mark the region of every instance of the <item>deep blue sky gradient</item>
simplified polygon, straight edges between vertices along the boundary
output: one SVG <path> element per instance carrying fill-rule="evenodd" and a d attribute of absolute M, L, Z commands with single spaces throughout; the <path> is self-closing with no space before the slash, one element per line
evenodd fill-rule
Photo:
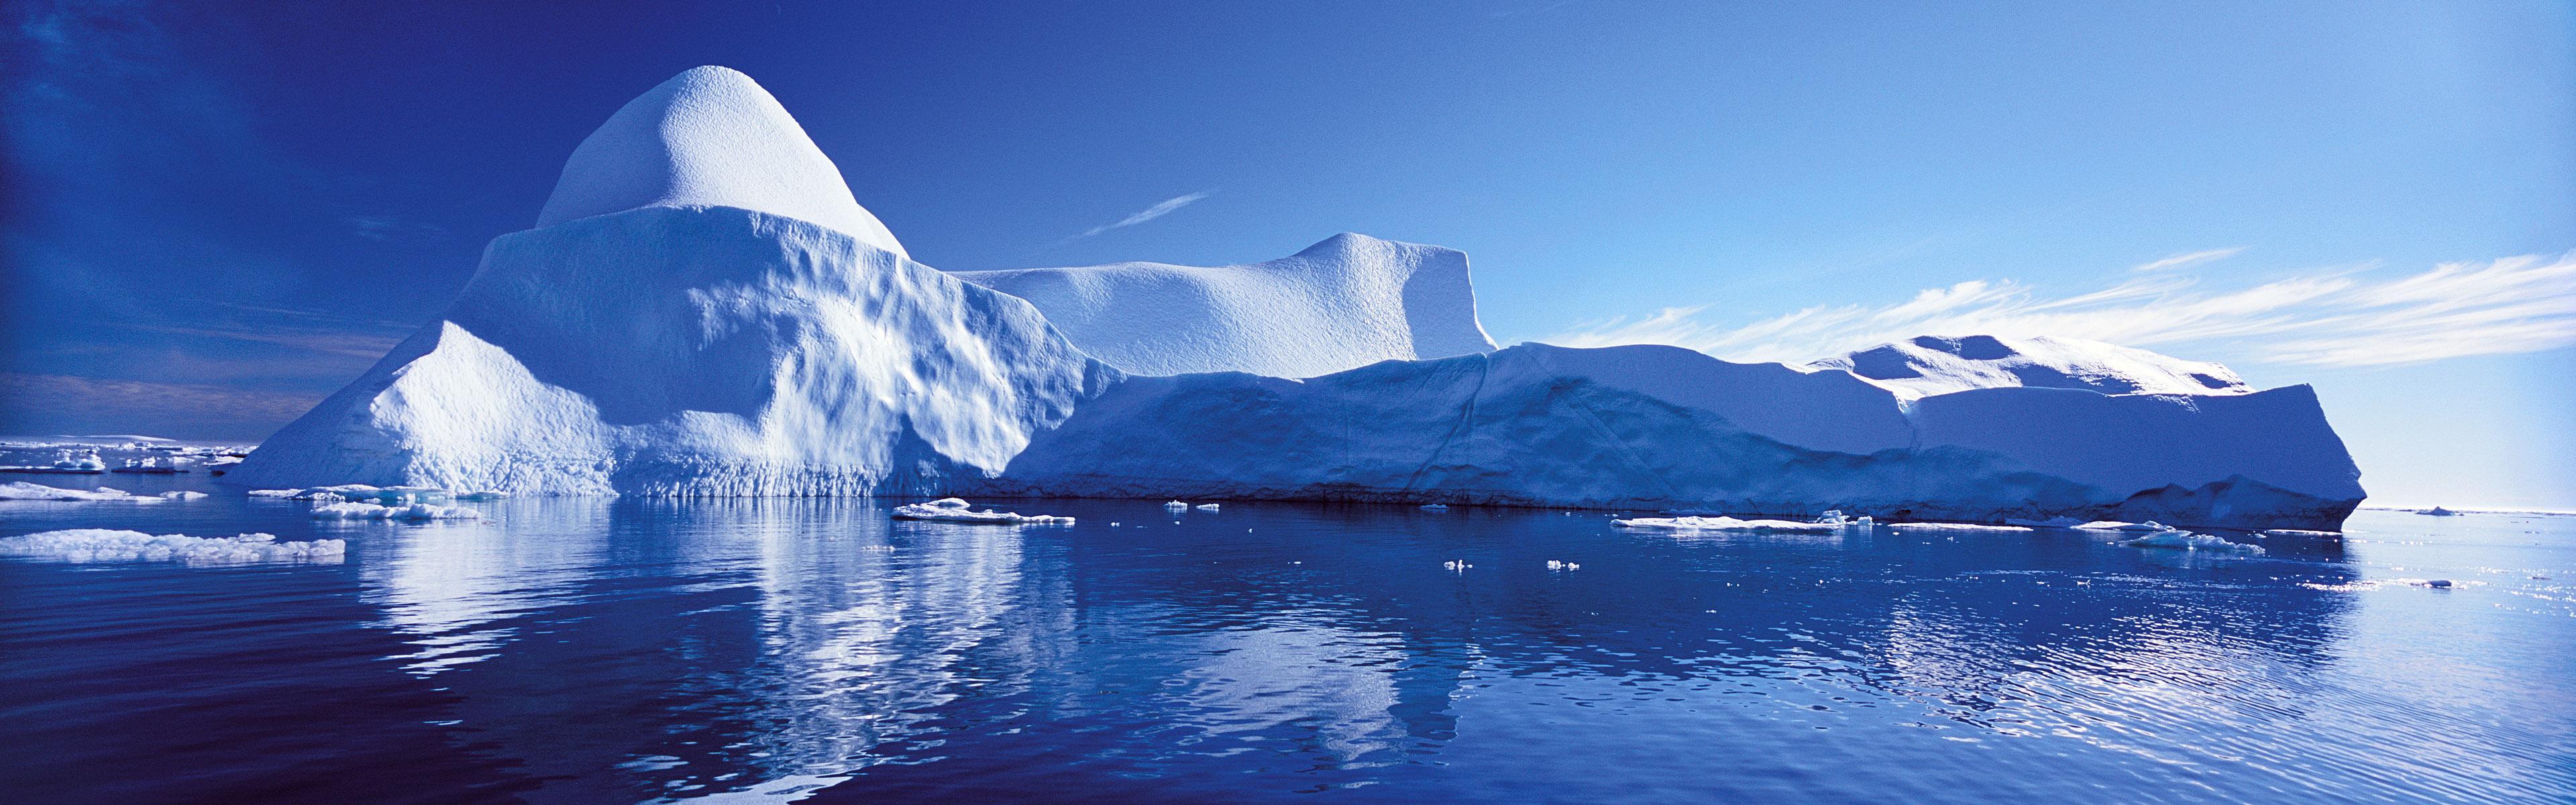
<path fill-rule="evenodd" d="M 1202 265 L 1272 259 L 1344 229 L 1467 250 L 1488 329 L 1507 344 L 1682 304 L 1737 325 L 1820 304 L 1882 305 L 1962 280 L 2006 278 L 2072 295 L 2120 280 L 2133 265 L 2200 249 L 2246 249 L 2207 268 L 2211 281 L 2251 282 L 2337 266 L 2402 268 L 2576 250 L 2576 19 L 2566 3 L 2022 3 L 1364 3 L 872 4 L 781 1 L 532 8 L 544 4 L 24 3 L 8 6 L 4 329 L 0 329 L 0 432 L 136 431 L 256 439 L 345 381 L 453 296 L 491 236 L 529 227 L 572 146 L 627 99 L 688 66 L 719 63 L 749 72 L 785 104 L 917 259 L 943 269 L 988 269 L 1145 259 Z M 2264 365 L 2254 344 L 2210 343 L 2177 355 L 2229 361 L 2261 386 L 2315 381 L 2380 494 L 2415 501 L 2576 506 L 2575 349 L 2387 367 Z M 1194 191 L 1208 197 L 1146 224 L 1074 236 Z"/>

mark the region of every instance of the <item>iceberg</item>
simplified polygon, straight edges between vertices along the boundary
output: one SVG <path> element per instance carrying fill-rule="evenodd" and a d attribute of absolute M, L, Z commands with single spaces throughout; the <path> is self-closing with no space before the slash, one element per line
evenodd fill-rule
<path fill-rule="evenodd" d="M 958 277 L 1030 301 L 1081 350 L 1129 373 L 1155 375 L 1231 371 L 1278 377 L 1307 377 L 1351 369 L 1385 360 L 1409 360 L 1491 352 L 1496 347 L 1478 322 L 1466 255 L 1456 250 L 1341 233 L 1286 258 L 1249 265 L 1198 267 L 1136 262 L 1087 267 L 953 272 Z"/>
<path fill-rule="evenodd" d="M 228 538 L 204 538 L 175 534 L 155 536 L 135 531 L 98 529 L 71 529 L 50 531 L 0 539 L 0 554 L 47 558 L 71 562 L 110 562 L 173 561 L 185 564 L 233 564 L 263 562 L 339 562 L 345 553 L 344 540 L 328 539 L 305 542 L 276 542 L 273 535 L 262 533 L 243 534 Z"/>
<path fill-rule="evenodd" d="M 1613 525 L 1625 528 L 1677 531 L 1704 531 L 1804 532 L 1827 533 L 1840 531 L 1846 526 L 1841 523 L 1815 523 L 1769 519 L 1740 519 L 1724 516 L 1681 516 L 1666 518 L 1647 518 L 1613 519 Z"/>
<path fill-rule="evenodd" d="M 1844 509 L 1860 520 L 2060 523 L 2152 521 L 2198 527 L 2335 529 L 2364 496 L 2356 469 L 2308 386 L 2255 390 L 2223 367 L 2074 339 L 1927 336 L 1806 365 L 1730 362 L 1676 347 L 1565 348 L 1531 343 L 1498 350 L 1479 324 L 1463 253 L 1344 233 L 1280 261 L 1214 268 L 1148 264 L 947 273 L 912 261 L 774 99 L 744 75 L 698 67 L 636 98 L 574 150 L 536 228 L 495 238 L 461 296 L 439 317 L 244 459 L 223 481 L 394 505 L 434 500 L 326 491 L 355 485 L 545 495 L 762 496 L 850 495 L 1353 501 L 1710 511 L 1801 518 Z"/>

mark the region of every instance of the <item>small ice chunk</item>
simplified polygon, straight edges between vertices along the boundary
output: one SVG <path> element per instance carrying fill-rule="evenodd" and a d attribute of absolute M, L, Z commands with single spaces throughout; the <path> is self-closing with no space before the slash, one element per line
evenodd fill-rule
<path fill-rule="evenodd" d="M 176 490 L 162 493 L 159 497 L 170 500 L 194 500 L 208 497 L 207 493 L 184 490 Z"/>
<path fill-rule="evenodd" d="M 255 498 L 292 499 L 302 494 L 304 490 L 300 489 L 259 489 L 248 491 L 247 496 Z"/>
<path fill-rule="evenodd" d="M 1554 571 L 1568 571 L 1579 570 L 1580 564 L 1572 562 L 1556 560 L 1547 560 L 1546 565 L 1549 570 Z"/>
<path fill-rule="evenodd" d="M 1177 511 L 1183 511 L 1190 508 L 1190 504 L 1182 501 L 1175 500 L 1167 502 L 1162 506 L 1168 510 Z"/>
<path fill-rule="evenodd" d="M 1220 504 L 1214 503 L 1198 504 L 1194 508 L 1200 511 L 1208 511 L 1212 512 L 1220 510 Z"/>
<path fill-rule="evenodd" d="M 73 529 L 42 532 L 0 539 L 0 554 L 37 557 L 74 562 L 172 561 L 188 564 L 226 564 L 260 562 L 339 562 L 345 552 L 345 541 L 334 539 L 305 542 L 276 542 L 273 535 L 262 533 L 241 534 L 231 538 L 204 538 L 175 534 L 155 536 L 135 531 L 99 529 Z"/>
<path fill-rule="evenodd" d="M 1430 511 L 1446 511 L 1451 508 L 1445 504 L 1433 503 L 1423 505 L 1419 507 L 1421 510 Z"/>
<path fill-rule="evenodd" d="M 1447 570 L 1455 572 L 1463 572 L 1464 570 L 1472 568 L 1472 565 L 1461 560 L 1450 560 L 1444 562 L 1443 567 Z"/>
<path fill-rule="evenodd" d="M 2121 546 L 2147 548 L 2161 548 L 2256 555 L 2261 555 L 2266 552 L 2260 546 L 2231 542 L 2212 535 L 2197 534 L 2179 530 L 2169 530 L 2115 543 Z"/>
<path fill-rule="evenodd" d="M 1076 518 L 1063 516 L 1025 515 L 988 509 L 980 512 L 973 511 L 969 502 L 959 498 L 945 498 L 924 503 L 907 504 L 896 507 L 892 514 L 892 519 L 1003 525 L 1048 524 L 1070 525 L 1076 522 Z"/>

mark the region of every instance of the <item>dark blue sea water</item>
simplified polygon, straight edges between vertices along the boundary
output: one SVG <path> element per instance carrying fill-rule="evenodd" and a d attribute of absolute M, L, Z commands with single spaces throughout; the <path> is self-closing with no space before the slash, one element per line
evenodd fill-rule
<path fill-rule="evenodd" d="M 2576 785 L 2576 517 L 2362 513 L 2346 541 L 2268 538 L 2269 556 L 2247 559 L 2121 547 L 2085 532 L 1683 536 L 1620 532 L 1599 512 L 1237 503 L 1173 518 L 1154 501 L 1018 501 L 1010 509 L 1081 517 L 1073 528 L 1014 528 L 889 522 L 882 502 L 523 500 L 479 504 L 491 521 L 453 524 L 314 523 L 301 503 L 249 501 L 232 489 L 207 500 L 152 505 L 0 503 L 0 537 L 71 526 L 349 540 L 341 563 L 202 567 L 0 558 L 0 800 L 15 802 L 636 802 L 729 796 L 739 802 L 2137 802 L 2571 802 Z M 22 479 L 153 491 L 202 478 Z"/>

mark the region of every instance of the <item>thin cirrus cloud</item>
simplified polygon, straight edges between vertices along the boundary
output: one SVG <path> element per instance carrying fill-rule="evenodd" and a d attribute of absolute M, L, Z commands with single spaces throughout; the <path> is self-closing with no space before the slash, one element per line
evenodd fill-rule
<path fill-rule="evenodd" d="M 1213 191 L 1201 191 L 1169 199 L 1132 214 L 1114 223 L 1093 227 L 1071 239 L 1089 238 L 1111 230 L 1145 223 L 1166 215 L 1210 196 Z"/>
<path fill-rule="evenodd" d="M 2576 345 L 2576 252 L 2441 264 L 2427 271 L 2381 278 L 2369 268 L 2318 271 L 2244 288 L 2217 291 L 2159 264 L 2193 257 L 2196 264 L 2227 255 L 2200 251 L 2139 267 L 2150 272 L 2101 290 L 2059 298 L 2010 280 L 1974 280 L 1921 291 L 1903 302 L 1881 305 L 1816 306 L 1734 327 L 1709 321 L 1707 307 L 1666 307 L 1652 314 L 1587 325 L 1541 340 L 1579 347 L 1648 343 L 1680 345 L 1732 360 L 1806 361 L 1920 335 L 2058 336 L 2091 339 L 2129 346 L 2203 345 L 2225 357 L 2271 363 L 2340 366 L 2394 365 L 2479 355 L 2522 353 Z"/>

